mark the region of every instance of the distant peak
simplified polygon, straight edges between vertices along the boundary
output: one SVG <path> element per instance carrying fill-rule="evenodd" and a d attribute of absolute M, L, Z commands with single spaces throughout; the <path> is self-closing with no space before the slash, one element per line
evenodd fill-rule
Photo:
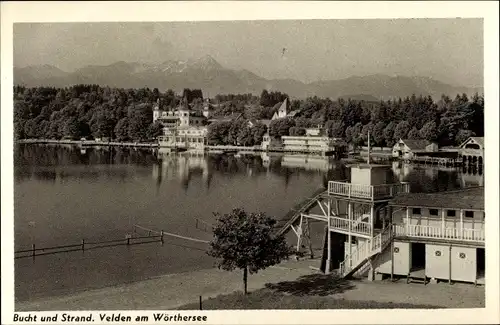
<path fill-rule="evenodd" d="M 188 63 L 192 66 L 197 68 L 208 69 L 221 69 L 222 67 L 212 56 L 208 55 L 203 56 Z"/>

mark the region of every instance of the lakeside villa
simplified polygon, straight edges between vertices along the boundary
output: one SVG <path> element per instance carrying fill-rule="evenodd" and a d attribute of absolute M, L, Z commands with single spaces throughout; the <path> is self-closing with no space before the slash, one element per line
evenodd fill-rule
<path fill-rule="evenodd" d="M 324 221 L 327 227 L 322 269 L 327 274 L 337 270 L 341 277 L 366 277 L 370 280 L 380 280 L 386 277 L 406 277 L 408 282 L 414 281 L 424 283 L 442 281 L 484 284 L 485 256 L 485 232 L 484 187 L 477 187 L 434 193 L 411 193 L 408 182 L 392 183 L 389 177 L 391 166 L 368 164 L 352 165 L 350 181 L 330 181 L 326 192 L 317 201 L 322 214 L 302 213 L 297 228 L 292 228 L 298 237 L 297 250 L 304 238 L 303 223 L 308 219 Z"/>
<path fill-rule="evenodd" d="M 448 166 L 455 166 L 459 165 L 468 166 L 478 166 L 482 167 L 484 164 L 484 137 L 470 137 L 459 146 L 454 148 L 439 148 L 437 143 L 425 140 L 405 139 L 400 139 L 392 148 L 392 157 L 401 160 L 408 162 L 443 165 Z"/>

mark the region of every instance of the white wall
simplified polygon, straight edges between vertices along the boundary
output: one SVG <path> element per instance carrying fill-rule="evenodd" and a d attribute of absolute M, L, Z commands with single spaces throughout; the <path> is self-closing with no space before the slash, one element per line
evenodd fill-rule
<path fill-rule="evenodd" d="M 407 275 L 410 269 L 411 261 L 411 256 L 410 243 L 398 242 L 394 242 L 394 274 L 403 275 Z"/>
<path fill-rule="evenodd" d="M 450 264 L 450 253 L 449 246 L 445 245 L 440 245 L 426 244 L 426 266 L 425 273 L 427 277 L 445 280 L 449 280 Z"/>
<path fill-rule="evenodd" d="M 456 247 L 452 247 L 451 252 L 451 273 L 453 281 L 459 281 L 474 282 L 476 279 L 476 268 L 477 250 L 476 248 Z M 464 254 L 464 258 L 460 257 L 460 254 Z"/>
<path fill-rule="evenodd" d="M 410 208 L 410 224 L 415 225 L 420 225 L 437 227 L 442 228 L 442 209 L 438 209 L 438 215 L 434 216 L 430 214 L 430 208 L 420 208 L 420 214 L 413 214 L 413 208 Z M 463 211 L 463 225 L 464 229 L 484 229 L 484 212 L 480 211 L 473 211 L 473 218 L 466 217 L 466 210 Z M 460 228 L 460 210 L 455 210 L 455 217 L 447 217 L 447 209 L 445 209 L 445 228 Z M 399 224 L 406 224 L 406 210 L 397 211 L 393 216 L 393 222 Z"/>
<path fill-rule="evenodd" d="M 395 275 L 401 275 L 406 276 L 410 269 L 411 262 L 411 258 L 410 243 L 407 243 L 395 241 L 394 244 L 394 269 L 393 271 Z M 386 274 L 391 274 L 391 246 L 389 245 L 380 255 L 375 261 L 374 268 L 376 272 Z"/>
<path fill-rule="evenodd" d="M 357 184 L 370 185 L 371 181 L 371 178 L 370 169 L 366 168 L 358 168 L 354 167 L 352 168 L 351 169 L 351 183 L 353 184 Z"/>

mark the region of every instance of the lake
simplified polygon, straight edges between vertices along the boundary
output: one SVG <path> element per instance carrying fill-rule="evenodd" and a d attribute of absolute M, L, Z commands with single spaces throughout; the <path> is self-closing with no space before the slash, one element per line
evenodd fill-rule
<path fill-rule="evenodd" d="M 172 154 L 158 150 L 146 150 L 109 147 L 81 149 L 75 146 L 16 144 L 14 155 L 14 212 L 15 250 L 30 249 L 33 243 L 37 247 L 76 244 L 86 241 L 121 239 L 134 232 L 135 225 L 205 240 L 211 239 L 211 234 L 196 228 L 196 217 L 209 223 L 215 220 L 214 212 L 227 213 L 238 206 L 250 212 L 263 212 L 280 220 L 296 204 L 326 184 L 328 180 L 342 180 L 349 177 L 349 171 L 343 163 L 328 157 L 316 157 L 260 154 L 250 155 L 212 155 L 192 153 Z M 215 261 L 205 254 L 206 244 L 174 238 L 165 237 L 165 243 L 111 247 L 85 251 L 39 256 L 35 258 L 15 259 L 15 278 L 16 300 L 21 301 L 136 281 L 167 274 L 213 267 Z M 484 178 L 481 172 L 418 167 L 393 163 L 394 179 L 410 182 L 412 191 L 432 192 L 483 184 Z M 321 246 L 321 226 L 316 224 L 314 243 Z"/>

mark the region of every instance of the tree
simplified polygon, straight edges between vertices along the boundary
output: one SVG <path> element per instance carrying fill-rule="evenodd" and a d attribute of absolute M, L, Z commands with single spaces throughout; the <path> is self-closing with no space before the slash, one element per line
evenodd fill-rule
<path fill-rule="evenodd" d="M 64 125 L 63 130 L 64 137 L 72 139 L 77 139 L 80 135 L 79 125 L 78 121 L 76 117 L 72 117 L 66 121 Z"/>
<path fill-rule="evenodd" d="M 127 116 L 124 118 L 120 119 L 116 125 L 114 131 L 116 138 L 119 141 L 126 141 L 129 139 L 128 132 L 129 125 Z"/>
<path fill-rule="evenodd" d="M 345 127 L 342 121 L 335 121 L 331 120 L 326 122 L 325 127 L 327 131 L 328 136 L 331 137 L 336 138 L 340 138 L 344 137 Z"/>
<path fill-rule="evenodd" d="M 380 121 L 373 127 L 371 135 L 376 145 L 378 145 L 382 147 L 385 144 L 385 140 L 384 131 L 386 127 L 385 122 L 381 121 Z"/>
<path fill-rule="evenodd" d="M 303 136 L 307 133 L 306 132 L 305 128 L 299 127 L 294 126 L 289 129 L 289 134 L 292 136 Z"/>
<path fill-rule="evenodd" d="M 230 126 L 231 128 L 231 122 L 223 121 L 218 121 L 209 125 L 207 129 L 207 140 L 209 144 L 218 145 L 222 145 L 227 144 L 227 142 Z"/>
<path fill-rule="evenodd" d="M 400 139 L 404 139 L 407 137 L 410 127 L 409 123 L 406 121 L 402 121 L 395 127 L 394 132 L 393 138 L 396 142 L 397 141 Z"/>
<path fill-rule="evenodd" d="M 293 119 L 289 118 L 283 118 L 275 120 L 274 120 L 270 122 L 269 129 L 269 133 L 271 137 L 277 138 L 283 136 L 287 136 L 289 135 L 289 131 L 291 127 L 295 126 L 295 122 Z"/>
<path fill-rule="evenodd" d="M 263 136 L 266 134 L 267 130 L 267 126 L 261 123 L 257 123 L 251 130 L 252 130 L 252 132 L 254 140 L 254 144 L 259 145 L 261 144 L 263 140 Z"/>
<path fill-rule="evenodd" d="M 247 213 L 242 209 L 234 209 L 231 213 L 222 215 L 216 214 L 217 218 L 217 223 L 214 228 L 213 233 L 213 238 L 209 245 L 208 255 L 217 258 L 217 267 L 229 271 L 239 269 L 243 271 L 243 277 L 244 293 L 247 294 L 248 273 L 253 274 L 270 266 L 280 263 L 283 259 L 287 259 L 291 253 L 291 248 L 287 245 L 283 235 L 275 236 L 273 232 L 276 221 L 262 213 Z"/>
<path fill-rule="evenodd" d="M 163 128 L 161 124 L 162 123 L 156 122 L 150 124 L 147 130 L 147 138 L 151 139 L 155 139 L 159 136 L 163 134 Z"/>
<path fill-rule="evenodd" d="M 415 140 L 420 139 L 420 135 L 418 129 L 415 127 L 413 127 L 408 133 L 407 137 L 409 138 L 407 139 L 411 139 Z"/>
<path fill-rule="evenodd" d="M 238 145 L 247 146 L 252 146 L 254 143 L 254 139 L 252 131 L 248 126 L 245 126 L 241 128 L 240 127 L 237 138 L 237 143 Z"/>
<path fill-rule="evenodd" d="M 419 132 L 420 138 L 430 141 L 436 141 L 438 137 L 437 128 L 436 124 L 434 121 L 430 121 L 425 124 L 424 125 Z"/>

